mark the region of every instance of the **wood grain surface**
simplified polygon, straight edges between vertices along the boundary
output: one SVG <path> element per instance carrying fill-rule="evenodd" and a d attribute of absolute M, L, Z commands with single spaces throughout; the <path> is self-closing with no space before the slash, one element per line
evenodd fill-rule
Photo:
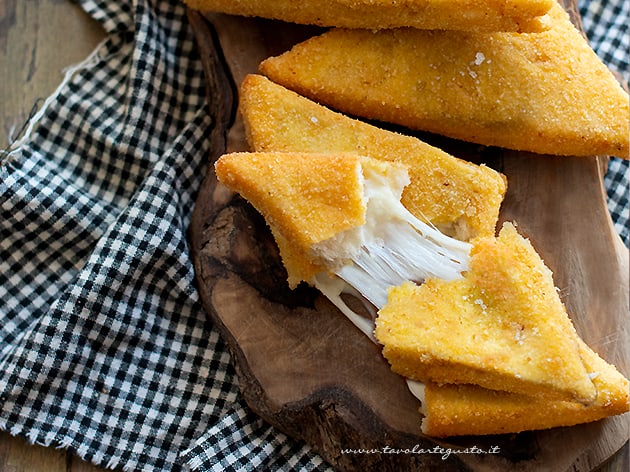
<path fill-rule="evenodd" d="M 339 470 L 370 470 L 378 464 L 379 470 L 485 470 L 558 471 L 627 470 L 628 415 L 577 427 L 494 437 L 457 438 L 441 443 L 418 434 L 420 420 L 415 402 L 398 376 L 392 374 L 376 348 L 315 291 L 290 292 L 271 236 L 260 216 L 238 196 L 234 197 L 216 182 L 211 167 L 199 195 L 191 228 L 193 256 L 203 302 L 227 342 L 235 362 L 243 395 L 252 409 L 287 434 L 308 442 Z M 606 158 L 583 159 L 541 156 L 496 149 L 479 157 L 478 147 L 450 141 L 440 141 L 442 147 L 452 147 L 454 154 L 485 162 L 506 174 L 510 183 L 500 218 L 518 222 L 521 232 L 530 238 L 557 277 L 557 283 L 575 323 L 585 340 L 628 375 L 630 368 L 628 320 L 628 252 L 614 232 L 605 204 L 602 177 Z M 279 52 L 310 32 L 291 24 L 210 14 L 202 16 L 190 13 L 208 75 L 210 104 L 218 127 L 236 119 L 229 130 L 215 128 L 212 160 L 224 152 L 247 149 L 239 116 L 233 114 L 238 97 L 233 91 L 246 73 L 252 73 L 261 59 Z M 455 447 L 500 445 L 503 457 L 461 458 L 445 461 L 423 457 L 361 457 L 339 454 L 342 448 L 380 449 L 383 445 L 402 448 L 417 446 L 429 448 L 437 443 Z M 235 81 L 230 90 L 226 85 L 225 67 Z"/>
<path fill-rule="evenodd" d="M 105 36 L 99 25 L 70 0 L 0 0 L 0 147 L 5 148 L 11 136 L 15 138 L 35 106 L 52 93 L 63 78 L 63 69 L 84 59 Z M 0 472 L 94 472 L 105 470 L 94 466 L 63 450 L 29 444 L 25 439 L 13 437 L 8 432 L 0 432 Z"/>

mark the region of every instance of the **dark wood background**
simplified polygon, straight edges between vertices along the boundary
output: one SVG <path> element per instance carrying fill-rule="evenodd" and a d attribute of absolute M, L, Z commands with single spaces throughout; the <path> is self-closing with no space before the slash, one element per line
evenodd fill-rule
<path fill-rule="evenodd" d="M 104 37 L 101 27 L 70 0 L 0 0 L 0 147 L 7 148 L 10 136 L 15 136 L 26 121 L 35 103 L 51 94 L 63 78 L 63 69 L 83 60 Z M 6 432 L 0 432 L 0 472 L 97 472 L 103 470 L 88 463 L 65 451 L 29 444 L 26 440 L 13 437 Z"/>

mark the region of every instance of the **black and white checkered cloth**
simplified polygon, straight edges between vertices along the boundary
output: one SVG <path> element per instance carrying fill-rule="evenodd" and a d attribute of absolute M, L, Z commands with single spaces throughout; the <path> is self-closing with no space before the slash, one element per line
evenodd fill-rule
<path fill-rule="evenodd" d="M 580 0 L 579 4 L 584 28 L 591 45 L 601 59 L 608 65 L 610 69 L 620 74 L 627 86 L 630 80 L 630 2 L 626 0 Z M 629 217 L 630 177 L 629 161 L 616 158 L 612 158 L 609 163 L 609 168 L 604 180 L 608 195 L 608 207 L 615 226 L 626 246 L 630 245 L 630 221 Z"/>
<path fill-rule="evenodd" d="M 328 470 L 328 466 L 306 446 L 282 435 L 250 412 L 239 396 L 235 373 L 223 343 L 202 309 L 196 289 L 186 234 L 209 147 L 208 132 L 212 125 L 205 109 L 204 77 L 182 4 L 175 0 L 79 1 L 83 8 L 102 24 L 108 36 L 91 57 L 74 72 L 47 107 L 35 131 L 0 159 L 0 428 L 40 444 L 66 448 L 99 465 L 127 470 L 163 471 L 170 470 Z M 628 0 L 582 1 L 583 21 L 593 45 L 604 61 L 628 78 Z M 606 179 L 611 214 L 624 241 L 628 243 L 628 161 L 613 159 Z"/>

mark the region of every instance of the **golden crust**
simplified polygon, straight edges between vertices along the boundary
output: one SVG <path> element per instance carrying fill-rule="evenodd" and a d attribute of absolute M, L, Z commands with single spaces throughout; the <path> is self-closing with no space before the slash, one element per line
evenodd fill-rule
<path fill-rule="evenodd" d="M 230 153 L 222 156 L 215 164 L 216 175 L 221 182 L 247 199 L 263 216 L 269 225 L 277 230 L 287 240 L 301 249 L 306 251 L 317 243 L 328 239 L 345 230 L 364 224 L 366 207 L 363 197 L 363 186 L 361 174 L 361 162 L 359 156 L 354 154 L 329 155 L 309 153 Z"/>
<path fill-rule="evenodd" d="M 258 75 L 250 75 L 245 78 L 240 90 L 240 111 L 243 117 L 248 142 L 252 150 L 262 152 L 354 152 L 380 160 L 399 163 L 407 167 L 411 182 L 404 190 L 401 202 L 406 208 L 418 217 L 432 223 L 445 234 L 463 240 L 482 235 L 494 234 L 500 208 L 506 189 L 506 178 L 499 173 L 483 165 L 479 166 L 454 157 L 415 138 L 384 130 L 332 111 Z"/>
<path fill-rule="evenodd" d="M 551 7 L 553 0 L 486 0 L 482 2 L 475 0 L 444 1 L 440 0 L 407 0 L 403 1 L 379 0 L 306 0 L 298 2 L 292 0 L 185 0 L 188 5 L 198 10 L 207 10 L 245 16 L 257 16 L 305 24 L 375 29 L 408 26 L 425 29 L 448 29 L 482 31 L 540 31 L 546 29 L 545 15 Z"/>
<path fill-rule="evenodd" d="M 375 336 L 383 345 L 383 353 L 395 372 L 412 379 L 439 383 L 474 384 L 494 390 L 515 392 L 550 399 L 589 402 L 595 398 L 596 390 L 581 357 L 577 342 L 578 336 L 555 289 L 551 273 L 528 241 L 521 237 L 511 224 L 505 224 L 498 237 L 481 238 L 473 243 L 468 271 L 463 279 L 452 281 L 430 279 L 419 286 L 409 282 L 390 290 L 388 302 L 379 312 L 376 322 Z"/>
<path fill-rule="evenodd" d="M 500 33 L 485 34 L 464 32 L 399 29 L 379 31 L 335 29 L 296 45 L 292 50 L 262 62 L 259 71 L 274 81 L 312 99 L 352 115 L 381 120 L 477 143 L 544 154 L 573 155 L 613 155 L 629 159 L 629 117 L 628 95 L 573 25 L 565 11 L 555 2 L 549 14 L 552 26 L 548 31 L 532 34 Z"/>
<path fill-rule="evenodd" d="M 326 270 L 326 267 L 318 261 L 314 260 L 310 251 L 297 246 L 287 239 L 275 228 L 271 227 L 272 233 L 277 244 L 283 264 L 287 272 L 287 282 L 290 288 L 296 288 L 302 281 L 311 282 L 316 275 Z"/>
<path fill-rule="evenodd" d="M 278 246 L 283 263 L 287 271 L 289 286 L 293 288 L 303 281 L 311 283 L 315 275 L 327 270 L 326 265 L 313 250 L 316 245 L 345 231 L 365 224 L 366 211 L 363 170 L 368 168 L 384 177 L 394 188 L 404 183 L 398 179 L 406 174 L 406 168 L 394 163 L 388 163 L 351 153 L 323 154 L 319 153 L 279 152 L 272 153 L 256 152 L 234 152 L 220 157 L 215 164 L 215 171 L 219 181 L 248 200 L 262 215 L 269 226 Z"/>
<path fill-rule="evenodd" d="M 473 385 L 439 385 L 432 383 L 426 384 L 422 411 L 425 416 L 422 423 L 422 432 L 435 437 L 443 437 L 461 435 L 479 435 L 513 433 L 529 430 L 538 430 L 580 424 L 599 420 L 606 417 L 630 412 L 629 384 L 627 379 L 612 365 L 605 361 L 580 340 L 579 343 L 581 354 L 589 371 L 596 374 L 593 381 L 597 389 L 597 396 L 594 402 L 588 405 L 565 401 L 549 401 L 533 396 L 487 390 Z"/>

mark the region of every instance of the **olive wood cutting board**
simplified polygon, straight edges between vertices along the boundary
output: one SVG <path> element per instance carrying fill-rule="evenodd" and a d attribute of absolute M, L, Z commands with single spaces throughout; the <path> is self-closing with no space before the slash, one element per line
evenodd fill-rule
<path fill-rule="evenodd" d="M 283 432 L 312 446 L 324 459 L 339 470 L 544 471 L 590 471 L 604 463 L 629 440 L 629 414 L 585 425 L 517 434 L 455 438 L 440 440 L 421 435 L 419 405 L 402 378 L 392 372 L 377 347 L 315 290 L 304 286 L 290 291 L 275 243 L 261 216 L 249 204 L 217 183 L 212 164 L 223 152 L 248 150 L 237 108 L 237 86 L 247 73 L 256 72 L 260 60 L 282 52 L 297 42 L 318 33 L 320 29 L 271 21 L 189 11 L 189 20 L 196 37 L 207 78 L 209 111 L 214 121 L 211 132 L 212 148 L 204 181 L 197 198 L 190 229 L 193 259 L 202 303 L 228 345 L 244 398 L 253 411 Z M 493 148 L 486 148 L 430 136 L 422 137 L 457 156 L 485 163 L 506 174 L 509 184 L 500 219 L 518 222 L 519 231 L 531 241 L 555 275 L 556 284 L 579 333 L 592 348 L 628 376 L 630 369 L 628 252 L 613 228 L 602 183 L 606 159 L 544 156 Z M 379 454 L 344 454 L 345 449 L 379 450 Z M 568 8 L 576 24 L 580 25 L 576 7 Z M 473 447 L 495 454 L 470 454 Z M 463 451 L 444 455 L 439 448 Z"/>

